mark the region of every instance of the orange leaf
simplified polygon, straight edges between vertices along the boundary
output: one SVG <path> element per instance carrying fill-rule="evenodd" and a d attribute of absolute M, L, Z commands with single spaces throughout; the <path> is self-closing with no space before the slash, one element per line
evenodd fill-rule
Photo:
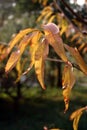
<path fill-rule="evenodd" d="M 62 79 L 63 95 L 65 104 L 65 111 L 64 111 L 65 113 L 68 109 L 69 105 L 69 101 L 71 90 L 75 82 L 75 78 L 73 73 L 73 69 L 71 65 L 66 65 L 64 68 Z"/>
<path fill-rule="evenodd" d="M 35 70 L 38 80 L 39 81 L 41 86 L 42 86 L 43 89 L 45 89 L 44 80 L 44 69 L 45 59 L 48 53 L 47 49 L 48 51 L 48 45 L 46 41 L 44 39 L 41 44 L 40 42 L 40 44 L 37 49 L 35 55 Z"/>
<path fill-rule="evenodd" d="M 66 56 L 63 44 L 63 42 L 60 36 L 59 35 L 59 28 L 53 23 L 48 23 L 48 24 L 43 26 L 46 37 L 46 38 L 51 46 L 53 47 L 55 51 L 61 58 L 64 62 L 67 62 L 68 61 Z"/>
<path fill-rule="evenodd" d="M 72 54 L 72 57 L 73 55 L 75 59 L 77 64 L 78 64 L 81 70 L 87 75 L 87 66 L 84 61 L 79 52 L 77 49 L 78 48 L 74 48 L 67 46 L 69 45 L 64 44 L 66 45 L 64 45 L 67 50 Z"/>

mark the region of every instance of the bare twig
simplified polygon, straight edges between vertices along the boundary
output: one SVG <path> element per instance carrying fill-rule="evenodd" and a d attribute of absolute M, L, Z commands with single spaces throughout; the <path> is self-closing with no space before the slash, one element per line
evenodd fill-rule
<path fill-rule="evenodd" d="M 55 62 L 59 62 L 67 64 L 69 62 L 64 62 L 63 60 L 59 59 L 55 59 L 47 57 L 46 60 L 49 61 Z M 81 71 L 82 73 L 82 71 L 78 65 L 74 63 L 71 63 L 73 67 Z"/>

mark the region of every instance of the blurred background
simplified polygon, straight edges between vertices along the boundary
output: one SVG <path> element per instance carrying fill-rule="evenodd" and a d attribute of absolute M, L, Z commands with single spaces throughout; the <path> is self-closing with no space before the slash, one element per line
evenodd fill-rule
<path fill-rule="evenodd" d="M 64 104 L 62 95 L 61 84 L 61 80 L 63 65 L 60 63 L 53 62 L 49 61 L 46 62 L 45 81 L 47 88 L 46 92 L 42 90 L 37 80 L 35 73 L 33 69 L 26 75 L 21 77 L 21 78 L 16 84 L 15 82 L 18 76 L 19 71 L 15 68 L 7 75 L 6 75 L 4 70 L 8 57 L 7 58 L 0 62 L 0 130 L 43 130 L 45 125 L 49 129 L 54 128 L 58 128 L 66 130 L 72 130 L 72 123 L 69 119 L 69 116 L 71 112 L 78 108 L 86 105 L 87 93 L 86 95 L 87 85 L 87 77 L 80 71 L 74 68 L 74 72 L 76 77 L 76 83 L 71 95 L 71 99 L 69 112 L 64 115 L 63 111 L 64 109 Z M 78 42 L 79 38 L 79 37 L 74 38 L 71 42 L 70 40 L 77 32 L 72 26 L 72 33 L 74 29 L 74 31 L 68 38 L 66 35 L 67 31 L 63 32 L 61 36 L 66 44 L 71 43 L 71 46 L 75 46 L 79 48 L 80 52 L 86 63 L 87 63 L 87 42 L 86 42 L 84 42 L 84 46 L 83 47 L 81 46 L 83 43 L 84 39 L 86 39 L 85 41 L 87 41 L 87 34 L 84 24 L 81 22 L 81 27 L 79 23 L 74 20 L 75 16 L 68 13 L 66 9 L 61 2 L 61 0 L 57 1 L 60 2 L 59 7 L 61 8 L 59 11 L 57 8 L 56 10 L 52 0 L 48 0 L 46 4 L 41 3 L 36 0 L 0 0 L 0 44 L 4 46 L 3 47 L 2 51 L 0 48 L 0 57 L 2 52 L 11 40 L 19 31 L 30 27 L 31 28 L 40 28 L 41 25 L 46 22 L 46 17 L 45 19 L 42 17 L 41 21 L 37 22 L 36 22 L 38 18 L 41 14 L 41 12 L 46 6 L 50 5 L 52 9 L 54 14 L 60 13 L 60 10 L 65 11 L 66 11 L 66 15 L 73 25 L 76 28 L 80 29 L 80 33 L 81 31 L 85 31 L 85 36 L 80 36 L 83 40 L 83 41 Z M 87 1 L 83 0 L 65 0 L 66 2 L 76 14 L 80 14 L 78 15 L 87 22 Z M 79 130 L 87 130 L 87 113 L 85 113 L 81 119 L 79 125 Z M 53 58 L 58 58 L 58 57 L 50 47 L 50 52 L 49 56 Z M 23 58 L 27 59 L 27 55 L 28 53 L 26 49 L 25 55 L 24 53 Z M 67 53 L 68 57 L 73 61 L 74 61 L 72 57 L 71 58 L 67 51 Z M 29 63 L 30 62 L 26 62 L 25 68 L 27 68 Z M 64 26 L 61 25 L 60 28 L 64 28 L 65 24 L 63 22 Z M 58 24 L 57 20 L 52 21 L 57 24 Z M 64 16 L 60 15 L 64 18 L 61 19 L 65 19 Z M 59 24 L 62 21 L 60 20 Z M 22 63 L 25 60 L 23 59 Z M 70 26 L 71 28 L 71 24 L 69 24 Z M 78 44 L 75 43 L 77 42 Z M 85 47 L 85 52 L 84 50 Z"/>

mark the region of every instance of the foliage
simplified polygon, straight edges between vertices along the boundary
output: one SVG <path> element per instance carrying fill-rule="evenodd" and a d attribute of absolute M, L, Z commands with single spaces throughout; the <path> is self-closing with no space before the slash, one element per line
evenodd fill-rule
<path fill-rule="evenodd" d="M 74 73 L 74 67 L 82 72 L 87 76 L 87 66 L 83 58 L 80 53 L 80 51 L 83 55 L 87 51 L 86 38 L 81 31 L 81 30 L 83 26 L 80 22 L 76 21 L 76 19 L 72 19 L 71 22 L 74 21 L 73 23 L 81 29 L 78 31 L 73 28 L 72 24 L 69 24 L 69 22 L 61 11 L 61 10 L 57 5 L 55 2 L 51 5 L 45 7 L 41 13 L 41 14 L 37 20 L 37 22 L 41 22 L 41 19 L 43 25 L 39 28 L 41 29 L 33 28 L 28 28 L 21 31 L 10 41 L 9 45 L 5 48 L 5 52 L 1 54 L 1 61 L 5 58 L 11 53 L 10 57 L 7 62 L 5 69 L 5 72 L 8 74 L 15 66 L 18 71 L 18 79 L 15 81 L 18 81 L 23 73 L 24 76 L 26 74 L 34 67 L 37 78 L 42 88 L 45 90 L 46 88 L 44 81 L 45 77 L 45 62 L 48 60 L 60 62 L 64 64 L 63 68 L 62 77 L 62 87 L 65 106 L 64 114 L 68 110 L 71 91 L 75 83 L 76 79 Z M 73 122 L 73 126 L 74 130 L 77 130 L 78 126 L 78 123 L 81 116 L 84 111 L 87 110 L 87 107 L 82 107 L 84 108 L 79 109 L 73 113 L 70 117 L 71 120 L 75 120 Z M 26 49 L 30 50 L 29 51 L 29 54 L 30 64 L 27 70 L 23 71 L 23 63 L 21 67 L 20 61 L 23 54 Z M 54 51 L 60 59 L 55 60 L 54 58 L 48 58 L 49 54 L 50 46 Z M 63 41 L 63 36 L 64 36 L 72 42 L 72 47 L 70 44 L 66 44 L 68 41 L 65 43 L 64 39 Z M 69 58 L 67 55 L 68 52 L 75 60 L 74 63 Z M 58 13 L 54 13 L 53 7 L 57 7 L 55 8 L 58 9 Z M 40 1 L 38 2 L 42 2 L 44 6 L 47 4 L 47 1 Z M 74 41 L 76 41 L 74 45 L 73 44 Z M 52 23 L 55 22 L 56 24 Z M 74 46 L 78 45 L 77 46 L 77 47 Z"/>
<path fill-rule="evenodd" d="M 39 79 L 40 84 L 44 90 L 46 88 L 44 84 L 44 69 L 45 61 L 49 52 L 49 45 L 51 45 L 52 46 L 54 50 L 57 54 L 62 60 L 65 64 L 64 70 L 63 73 L 63 78 L 62 83 L 63 89 L 63 93 L 65 105 L 65 112 L 67 111 L 69 103 L 70 92 L 75 82 L 75 78 L 73 72 L 73 65 L 68 59 L 66 55 L 65 47 L 75 58 L 76 59 L 76 63 L 79 65 L 79 69 L 81 69 L 87 76 L 86 69 L 87 71 L 86 67 L 87 67 L 80 54 L 77 50 L 73 48 L 68 46 L 69 45 L 64 44 L 59 33 L 59 28 L 54 23 L 50 23 L 42 26 L 43 31 L 37 30 L 39 29 L 34 29 L 30 28 L 20 31 L 14 39 L 10 42 L 8 47 L 7 48 L 7 54 L 5 55 L 9 54 L 15 45 L 17 46 L 15 51 L 13 51 L 7 63 L 5 68 L 5 72 L 7 73 L 12 70 L 20 59 L 23 53 L 27 46 L 29 46 L 30 52 L 30 65 L 26 72 L 23 73 L 25 74 L 34 66 L 37 77 L 38 81 Z"/>

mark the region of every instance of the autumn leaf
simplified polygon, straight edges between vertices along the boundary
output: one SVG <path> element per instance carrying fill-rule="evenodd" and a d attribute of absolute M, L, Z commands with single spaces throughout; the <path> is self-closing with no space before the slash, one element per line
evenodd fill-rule
<path fill-rule="evenodd" d="M 8 45 L 5 43 L 0 42 L 0 62 L 6 58 L 8 54 L 7 52 L 8 48 Z"/>
<path fill-rule="evenodd" d="M 48 54 L 48 44 L 46 40 L 45 39 L 43 40 L 42 41 L 38 47 L 35 53 L 35 65 L 34 63 L 35 70 L 37 77 L 37 78 L 40 83 L 40 84 L 44 90 L 46 88 L 44 84 L 44 69 L 45 59 Z"/>
<path fill-rule="evenodd" d="M 36 29 L 28 28 L 23 30 L 22 30 L 10 41 L 8 49 L 8 53 L 10 53 L 10 52 L 15 45 L 27 34 L 35 30 Z"/>
<path fill-rule="evenodd" d="M 13 52 L 12 53 L 9 59 L 8 60 L 8 61 L 5 68 L 5 72 L 7 73 L 13 69 L 17 63 L 19 59 L 24 51 L 26 46 L 28 45 L 30 40 L 32 36 L 33 35 L 27 35 L 27 37 L 26 35 L 20 43 L 18 47 L 17 51 Z"/>
<path fill-rule="evenodd" d="M 29 56 L 30 54 L 30 62 L 29 66 L 25 72 L 22 74 L 24 75 L 28 73 L 31 69 L 33 66 L 35 62 L 35 53 L 38 47 L 40 38 L 41 38 L 42 34 L 40 31 L 37 31 L 33 33 L 33 36 L 31 40 L 30 41 Z"/>
<path fill-rule="evenodd" d="M 47 23 L 47 19 L 49 15 L 51 15 L 53 13 L 52 7 L 49 6 L 47 6 L 43 9 L 43 11 L 41 12 L 41 15 L 38 17 L 37 22 L 42 21 L 42 18 L 44 23 L 46 22 Z M 47 16 L 47 18 L 46 17 Z M 45 19 L 44 18 L 45 17 Z M 51 13 L 51 14 L 50 13 Z M 48 15 L 49 14 L 49 15 Z M 47 15 L 48 15 L 48 16 Z"/>
<path fill-rule="evenodd" d="M 74 48 L 67 46 L 69 45 L 64 44 L 65 48 L 72 54 L 72 57 L 73 55 L 75 59 L 77 64 L 78 64 L 81 70 L 87 75 L 87 66 L 84 61 L 79 52 L 77 49 L 78 48 Z"/>
<path fill-rule="evenodd" d="M 60 34 L 61 35 L 63 35 L 64 31 L 65 33 L 68 27 L 68 21 L 67 23 L 66 19 L 63 18 L 61 22 L 60 20 L 60 24 L 59 24 L 61 29 Z"/>
<path fill-rule="evenodd" d="M 15 82 L 16 83 L 19 81 L 22 73 L 21 63 L 19 62 L 21 62 L 20 59 L 19 59 L 16 65 L 16 69 L 18 73 L 18 76 Z"/>
<path fill-rule="evenodd" d="M 5 72 L 7 73 L 11 71 L 15 66 L 20 57 L 20 50 L 18 50 L 14 52 L 13 51 L 9 59 L 8 60 L 8 61 L 5 68 Z"/>
<path fill-rule="evenodd" d="M 79 120 L 84 111 L 87 110 L 87 106 L 82 108 L 81 108 L 73 112 L 70 117 L 70 120 L 73 120 L 73 129 L 76 130 L 78 129 L 78 126 Z"/>
<path fill-rule="evenodd" d="M 43 26 L 44 32 L 45 32 L 46 38 L 51 46 L 53 47 L 55 51 L 58 55 L 59 56 L 60 56 L 63 61 L 66 62 L 68 61 L 66 56 L 63 44 L 63 42 L 60 36 L 59 35 L 59 30 L 58 26 L 53 23 L 48 23 L 48 24 Z"/>
<path fill-rule="evenodd" d="M 71 90 L 74 85 L 75 81 L 75 77 L 73 73 L 73 69 L 72 65 L 68 64 L 69 65 L 65 65 L 63 72 L 62 81 L 63 95 L 65 104 L 65 108 L 64 112 L 66 112 L 68 110 L 69 104 L 69 100 L 71 92 Z"/>

